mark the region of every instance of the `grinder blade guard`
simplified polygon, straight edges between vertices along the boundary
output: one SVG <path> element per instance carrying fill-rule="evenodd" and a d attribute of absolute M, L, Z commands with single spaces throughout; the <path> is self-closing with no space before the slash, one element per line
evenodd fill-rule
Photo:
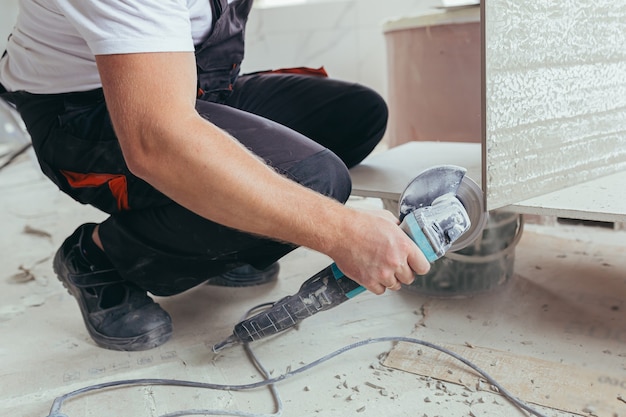
<path fill-rule="evenodd" d="M 483 193 L 480 187 L 466 175 L 467 169 L 454 165 L 443 165 L 430 168 L 421 173 L 411 181 L 402 194 L 399 201 L 399 220 L 402 221 L 406 215 L 420 208 L 432 205 L 435 200 L 441 196 L 452 192 L 463 205 L 468 214 L 471 224 L 469 229 L 455 241 L 451 245 L 449 251 L 457 251 L 468 246 L 481 236 L 488 217 L 485 209 Z"/>

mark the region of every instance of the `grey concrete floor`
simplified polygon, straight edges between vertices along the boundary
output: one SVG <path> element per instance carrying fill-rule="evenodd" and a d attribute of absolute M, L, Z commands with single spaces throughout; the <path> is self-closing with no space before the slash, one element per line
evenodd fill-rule
<path fill-rule="evenodd" d="M 364 294 L 332 311 L 316 315 L 300 325 L 299 329 L 251 345 L 273 377 L 293 370 L 346 345 L 371 338 L 387 336 L 417 337 L 470 355 L 522 399 L 532 400 L 547 416 L 596 415 L 602 417 L 626 416 L 626 320 L 625 232 L 585 227 L 528 225 L 516 252 L 515 275 L 499 288 L 487 294 L 458 298 L 430 298 L 407 290 L 378 296 Z M 0 335 L 0 415 L 13 416 L 47 416 L 54 398 L 92 384 L 138 378 L 166 378 L 224 384 L 246 384 L 262 379 L 239 346 L 214 355 L 211 346 L 231 333 L 232 327 L 249 307 L 293 293 L 304 280 L 330 263 L 329 258 L 301 247 L 282 260 L 279 283 L 254 288 L 236 289 L 202 286 L 174 297 L 157 299 L 173 316 L 175 331 L 173 339 L 159 348 L 143 352 L 114 352 L 97 348 L 87 335 L 75 301 L 66 293 L 51 271 L 51 257 L 65 237 L 83 222 L 103 220 L 104 214 L 66 198 L 40 174 L 31 157 L 25 154 L 0 172 Z M 525 416 L 475 375 L 440 357 L 430 356 L 428 349 L 385 342 L 358 348 L 277 384 L 282 399 L 284 416 Z M 67 402 L 60 411 L 68 416 L 159 416 L 185 409 L 218 409 L 268 415 L 277 410 L 267 388 L 240 392 L 142 385 L 84 394 Z M 380 200 L 353 198 L 348 204 L 364 207 L 380 207 Z M 600 385 L 601 394 L 591 392 Z M 547 380 L 541 387 L 535 382 Z"/>

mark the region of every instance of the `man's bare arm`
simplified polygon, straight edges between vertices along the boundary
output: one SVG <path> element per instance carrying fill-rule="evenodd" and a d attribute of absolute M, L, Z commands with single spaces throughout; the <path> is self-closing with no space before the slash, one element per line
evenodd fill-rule
<path fill-rule="evenodd" d="M 353 210 L 279 175 L 225 132 L 199 116 L 195 110 L 196 76 L 194 53 L 146 53 L 142 54 L 108 55 L 96 57 L 110 114 L 127 163 L 131 171 L 180 204 L 203 217 L 233 228 L 308 247 L 326 254 L 333 258 L 344 272 L 375 293 L 381 293 L 397 278 L 404 282 L 412 280 L 411 267 L 419 272 L 427 270 L 427 263 L 417 248 L 394 223 L 393 218 Z M 235 170 L 235 166 L 245 166 L 246 170 Z"/>

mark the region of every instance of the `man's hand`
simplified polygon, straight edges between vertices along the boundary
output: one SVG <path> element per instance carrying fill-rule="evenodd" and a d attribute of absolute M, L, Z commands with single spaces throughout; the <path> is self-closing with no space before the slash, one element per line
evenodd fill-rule
<path fill-rule="evenodd" d="M 414 273 L 424 274 L 429 271 L 430 265 L 418 246 L 398 227 L 398 220 L 387 210 L 355 210 L 351 225 L 346 228 L 352 234 L 334 249 L 331 255 L 339 268 L 345 275 L 356 281 L 375 294 L 383 294 L 386 289 L 399 290 L 402 284 L 410 285 L 414 279 Z"/>

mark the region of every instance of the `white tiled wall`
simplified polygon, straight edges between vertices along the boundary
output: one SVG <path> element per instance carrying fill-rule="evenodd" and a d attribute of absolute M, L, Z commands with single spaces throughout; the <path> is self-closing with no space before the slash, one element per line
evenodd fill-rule
<path fill-rule="evenodd" d="M 487 191 L 488 209 L 495 209 L 554 191 L 560 190 L 626 169 L 626 0 L 596 0 L 589 2 L 569 1 L 521 3 L 516 0 L 491 0 L 485 3 L 486 23 L 486 107 Z M 600 196 L 612 196 L 606 186 L 599 187 L 597 195 L 584 195 L 579 201 L 592 202 L 598 213 L 621 208 L 623 214 L 626 200 L 622 184 L 620 192 L 614 192 L 616 203 L 606 204 Z M 568 206 L 572 214 L 585 205 Z M 550 200 L 543 200 L 548 207 L 553 204 Z M 576 218 L 597 219 L 601 218 L 584 216 Z"/>
<path fill-rule="evenodd" d="M 310 1 L 304 3 L 271 7 L 255 7 L 251 14 L 247 30 L 247 51 L 243 66 L 244 72 L 295 66 L 325 67 L 331 77 L 363 83 L 386 97 L 386 58 L 385 39 L 382 26 L 385 21 L 395 18 L 423 13 L 441 4 L 441 0 L 342 0 Z"/>

